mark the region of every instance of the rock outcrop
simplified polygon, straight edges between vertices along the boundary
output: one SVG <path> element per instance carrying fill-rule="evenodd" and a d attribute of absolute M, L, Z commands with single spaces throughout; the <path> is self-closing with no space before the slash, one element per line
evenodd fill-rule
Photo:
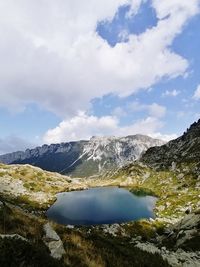
<path fill-rule="evenodd" d="M 61 240 L 57 233 L 56 233 L 50 224 L 51 223 L 48 223 L 44 225 L 44 229 L 45 235 L 43 239 L 45 243 L 48 247 L 51 253 L 51 256 L 56 259 L 61 259 L 65 252 L 62 241 Z"/>
<path fill-rule="evenodd" d="M 171 141 L 164 145 L 159 147 L 153 147 L 149 149 L 142 155 L 141 160 L 144 163 L 151 166 L 156 167 L 163 169 L 171 167 L 172 169 L 179 163 L 195 164 L 197 169 L 197 173 L 200 174 L 200 119 L 198 121 L 192 124 L 188 130 L 180 137 L 176 139 Z"/>
<path fill-rule="evenodd" d="M 179 248 L 187 250 L 194 250 L 199 251 L 200 249 L 200 213 L 196 212 L 197 213 L 192 213 L 187 215 L 181 220 L 177 223 L 171 226 L 168 230 L 168 234 L 167 236 L 163 238 L 162 242 L 166 244 L 166 245 L 173 246 L 178 249 Z"/>

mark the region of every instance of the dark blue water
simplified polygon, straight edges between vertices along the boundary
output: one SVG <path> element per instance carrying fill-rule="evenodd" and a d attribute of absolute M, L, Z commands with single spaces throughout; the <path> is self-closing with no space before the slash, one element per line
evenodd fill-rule
<path fill-rule="evenodd" d="M 87 190 L 80 191 L 76 191 L 58 194 L 56 202 L 51 206 L 47 212 L 47 216 L 54 221 L 61 224 L 68 225 L 66 224 L 79 225 L 85 225 L 106 224 L 119 223 L 131 221 L 138 220 L 142 218 L 154 218 L 153 208 L 155 207 L 156 198 L 151 196 L 137 196 L 131 193 L 127 190 L 115 187 L 105 187 L 101 188 L 95 188 Z"/>

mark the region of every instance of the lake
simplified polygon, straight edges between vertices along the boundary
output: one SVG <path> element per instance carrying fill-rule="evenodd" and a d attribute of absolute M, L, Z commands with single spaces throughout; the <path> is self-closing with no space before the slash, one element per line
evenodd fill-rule
<path fill-rule="evenodd" d="M 120 188 L 116 187 L 103 187 L 99 188 L 94 188 L 86 190 L 79 191 L 75 191 L 63 193 L 58 194 L 56 202 L 48 209 L 47 213 L 47 217 L 52 220 L 58 223 L 65 225 L 86 225 L 109 224 L 126 222 L 138 220 L 143 218 L 147 218 L 147 219 L 155 217 L 153 210 L 156 202 L 156 198 L 151 196 L 137 196 L 125 189 Z"/>

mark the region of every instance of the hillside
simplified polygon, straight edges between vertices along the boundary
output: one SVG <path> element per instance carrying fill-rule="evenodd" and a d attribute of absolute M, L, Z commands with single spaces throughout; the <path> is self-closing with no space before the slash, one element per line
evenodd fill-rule
<path fill-rule="evenodd" d="M 1 267 L 14 266 L 57 266 L 122 267 L 130 266 L 153 267 L 178 267 L 199 266 L 200 258 L 199 252 L 200 248 L 200 196 L 199 153 L 199 121 L 191 126 L 183 136 L 159 148 L 151 148 L 138 160 L 118 168 L 113 172 L 109 172 L 102 177 L 73 178 L 56 173 L 49 172 L 30 165 L 0 165 L 0 263 Z M 117 186 L 122 187 L 139 196 L 152 195 L 158 197 L 155 208 L 156 219 L 142 220 L 119 224 L 81 227 L 68 225 L 63 226 L 49 221 L 45 215 L 46 210 L 55 201 L 57 193 L 65 191 L 79 190 L 102 186 Z M 99 155 L 99 150 L 96 154 L 91 155 Z"/>
<path fill-rule="evenodd" d="M 199 246 L 199 236 L 200 216 L 197 209 L 199 204 L 197 202 L 199 191 L 192 182 L 193 177 L 191 175 L 191 184 L 188 184 L 188 191 L 176 188 L 177 172 L 164 173 L 155 171 L 140 164 L 127 169 L 124 167 L 121 171 L 125 174 L 116 178 L 98 179 L 81 179 L 71 178 L 54 173 L 42 171 L 41 169 L 32 166 L 10 165 L 0 165 L 0 189 L 0 263 L 1 267 L 14 266 L 53 266 L 108 267 L 144 266 L 156 267 L 197 266 L 200 259 L 198 254 Z M 92 187 L 113 185 L 124 186 L 129 181 L 129 190 L 140 195 L 145 193 L 156 194 L 160 197 L 156 205 L 157 218 L 153 220 L 145 220 L 120 224 L 82 227 L 72 226 L 63 226 L 49 221 L 45 216 L 45 212 L 49 205 L 55 201 L 56 193 L 64 191 L 78 190 Z M 185 217 L 185 210 L 191 208 L 195 211 Z M 177 202 L 177 189 L 181 194 Z M 130 181 L 131 174 L 135 179 Z M 173 176 L 173 183 L 169 178 Z"/>
<path fill-rule="evenodd" d="M 200 174 L 200 119 L 198 121 L 192 124 L 181 137 L 171 141 L 166 144 L 162 146 L 148 149 L 142 156 L 140 160 L 144 163 L 151 166 L 163 169 L 171 167 L 176 164 L 184 163 L 186 164 L 195 165 L 196 170 L 198 175 Z"/>
<path fill-rule="evenodd" d="M 113 179 L 121 179 L 122 184 L 137 188 L 147 192 L 151 192 L 159 197 L 156 208 L 159 215 L 159 217 L 172 218 L 175 213 L 175 217 L 183 215 L 184 212 L 188 210 L 196 210 L 200 209 L 200 196 L 199 192 L 200 188 L 200 119 L 189 127 L 183 135 L 176 139 L 171 141 L 166 144 L 159 147 L 153 147 L 148 149 L 137 162 L 128 164 L 115 172 L 112 176 Z"/>
<path fill-rule="evenodd" d="M 155 139 L 142 135 L 134 135 L 120 138 L 114 137 L 94 137 L 87 141 L 81 141 L 57 144 L 47 145 L 33 149 L 28 149 L 24 152 L 15 152 L 0 156 L 0 162 L 7 164 L 30 164 L 34 166 L 37 166 L 45 170 L 51 171 L 78 177 L 85 177 L 90 176 L 123 166 L 125 164 L 137 160 L 149 147 L 162 145 L 163 141 Z"/>

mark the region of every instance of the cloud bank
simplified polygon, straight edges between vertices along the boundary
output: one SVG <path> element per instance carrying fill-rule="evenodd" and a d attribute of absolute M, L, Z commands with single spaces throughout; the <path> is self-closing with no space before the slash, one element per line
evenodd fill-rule
<path fill-rule="evenodd" d="M 182 31 L 184 26 L 190 18 L 199 12 L 199 0 L 170 0 L 166 1 L 152 0 L 152 6 L 156 11 L 158 22 L 156 26 L 139 35 L 129 34 L 127 42 L 119 43 L 112 47 L 96 33 L 98 22 L 112 19 L 121 5 L 131 5 L 131 12 L 130 16 L 134 16 L 143 1 L 139 0 L 87 0 L 83 1 L 73 0 L 66 1 L 60 0 L 55 1 L 51 0 L 18 0 L 0 1 L 0 56 L 1 60 L 0 77 L 0 106 L 20 109 L 29 103 L 35 103 L 64 117 L 77 116 L 77 110 L 87 110 L 91 99 L 111 93 L 121 96 L 126 96 L 143 89 L 148 88 L 164 77 L 172 78 L 183 74 L 187 71 L 188 61 L 171 50 L 171 45 L 176 36 Z"/>
<path fill-rule="evenodd" d="M 49 143 L 47 144 L 54 143 L 66 142 L 68 141 L 84 139 L 86 140 L 91 138 L 91 136 L 105 136 L 109 135 L 116 136 L 124 136 L 136 134 L 140 133 L 145 134 L 151 136 L 155 138 L 160 138 L 166 141 L 170 140 L 177 137 L 176 135 L 163 135 L 157 131 L 163 126 L 163 123 L 157 118 L 150 116 L 144 119 L 131 124 L 127 126 L 120 126 L 120 123 L 117 117 L 113 116 L 106 116 L 99 118 L 95 116 L 90 116 L 84 113 L 79 114 L 71 119 L 62 121 L 56 128 L 50 130 L 45 134 L 44 138 L 44 142 Z"/>
<path fill-rule="evenodd" d="M 11 110 L 20 111 L 28 104 L 35 103 L 43 108 L 53 112 L 61 117 L 62 121 L 56 128 L 48 131 L 43 138 L 47 143 L 88 138 L 92 135 L 124 135 L 138 133 L 161 136 L 159 132 L 163 124 L 161 118 L 166 114 L 166 108 L 156 104 L 140 106 L 149 113 L 147 117 L 128 126 L 121 126 L 117 115 L 99 117 L 86 115 L 92 99 L 111 93 L 121 97 L 128 96 L 141 90 L 146 90 L 164 78 L 172 79 L 178 76 L 184 76 L 187 72 L 189 64 L 186 59 L 172 50 L 173 41 L 183 30 L 188 21 L 199 12 L 200 0 L 170 0 L 164 1 L 152 0 L 151 4 L 155 11 L 158 20 L 157 25 L 138 35 L 126 32 L 126 41 L 117 44 L 113 47 L 97 33 L 96 29 L 99 22 L 105 21 L 112 21 L 120 6 L 127 5 L 132 6 L 127 16 L 134 18 L 138 11 L 140 6 L 146 0 L 87 0 L 83 1 L 73 0 L 28 0 L 8 0 L 0 2 L 0 95 L 0 106 Z M 123 111 L 118 109 L 114 112 L 123 115 Z M 166 136 L 162 138 L 169 139 L 173 137 Z M 175 96 L 176 92 L 167 94 Z M 199 95 L 197 90 L 195 98 Z M 125 35 L 122 31 L 121 36 Z"/>

